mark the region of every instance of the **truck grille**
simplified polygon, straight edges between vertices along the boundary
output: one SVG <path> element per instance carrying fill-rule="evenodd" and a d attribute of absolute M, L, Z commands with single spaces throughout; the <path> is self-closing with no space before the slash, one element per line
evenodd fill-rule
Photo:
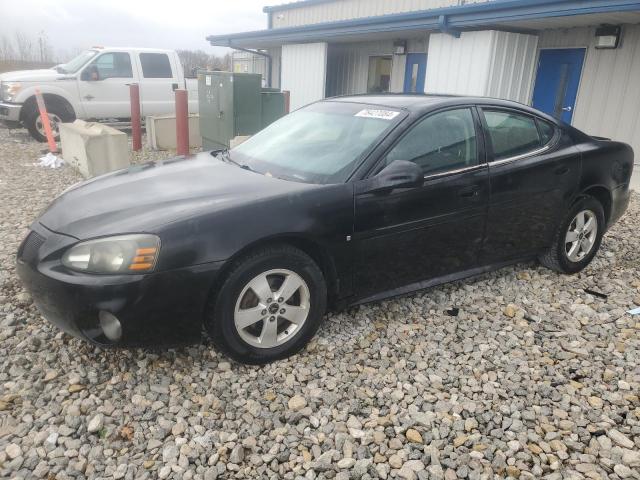
<path fill-rule="evenodd" d="M 35 260 L 37 260 L 40 247 L 44 244 L 45 238 L 40 235 L 34 231 L 31 231 L 27 236 L 20 247 L 18 253 L 18 258 L 26 263 L 33 264 Z"/>

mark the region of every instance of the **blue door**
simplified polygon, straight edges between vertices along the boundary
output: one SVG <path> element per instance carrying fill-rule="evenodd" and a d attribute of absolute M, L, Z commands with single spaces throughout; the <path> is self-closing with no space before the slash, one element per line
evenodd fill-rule
<path fill-rule="evenodd" d="M 404 87 L 404 93 L 424 93 L 426 71 L 427 55 L 423 53 L 411 53 L 406 56 L 405 78 Z"/>
<path fill-rule="evenodd" d="M 533 97 L 533 107 L 567 123 L 571 123 L 577 95 L 585 52 L 582 48 L 576 49 L 541 49 Z"/>

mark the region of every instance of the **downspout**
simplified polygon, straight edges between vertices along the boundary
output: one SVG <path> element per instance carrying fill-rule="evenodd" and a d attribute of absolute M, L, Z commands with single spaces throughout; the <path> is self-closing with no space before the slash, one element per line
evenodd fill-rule
<path fill-rule="evenodd" d="M 231 45 L 228 46 L 235 50 L 246 52 L 252 54 L 261 56 L 265 58 L 267 63 L 267 87 L 271 89 L 272 83 L 272 57 L 270 54 L 257 50 L 247 49 Z"/>

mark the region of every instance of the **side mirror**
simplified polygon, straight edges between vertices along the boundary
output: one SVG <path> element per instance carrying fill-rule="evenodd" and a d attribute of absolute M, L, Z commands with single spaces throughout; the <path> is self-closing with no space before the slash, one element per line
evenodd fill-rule
<path fill-rule="evenodd" d="M 375 176 L 360 183 L 356 193 L 381 193 L 390 191 L 399 188 L 415 188 L 423 185 L 424 181 L 424 175 L 421 168 L 413 162 L 401 160 L 395 160 Z"/>
<path fill-rule="evenodd" d="M 94 66 L 89 66 L 82 71 L 81 76 L 81 80 L 84 81 L 97 81 L 99 80 L 99 76 L 97 68 Z"/>

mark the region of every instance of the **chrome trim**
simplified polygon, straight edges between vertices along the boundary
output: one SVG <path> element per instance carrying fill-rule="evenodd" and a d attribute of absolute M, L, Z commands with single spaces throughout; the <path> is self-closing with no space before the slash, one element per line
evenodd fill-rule
<path fill-rule="evenodd" d="M 490 166 L 501 165 L 511 163 L 521 159 L 526 158 L 537 155 L 546 151 L 551 148 L 551 141 L 543 147 L 533 151 L 512 157 L 495 161 L 490 161 L 489 164 Z"/>
<path fill-rule="evenodd" d="M 454 170 L 437 173 L 429 175 L 424 175 L 424 180 L 430 179 L 434 179 L 447 176 L 465 172 L 470 171 L 479 170 L 487 166 L 485 163 L 474 165 L 475 166 L 461 168 Z"/>

